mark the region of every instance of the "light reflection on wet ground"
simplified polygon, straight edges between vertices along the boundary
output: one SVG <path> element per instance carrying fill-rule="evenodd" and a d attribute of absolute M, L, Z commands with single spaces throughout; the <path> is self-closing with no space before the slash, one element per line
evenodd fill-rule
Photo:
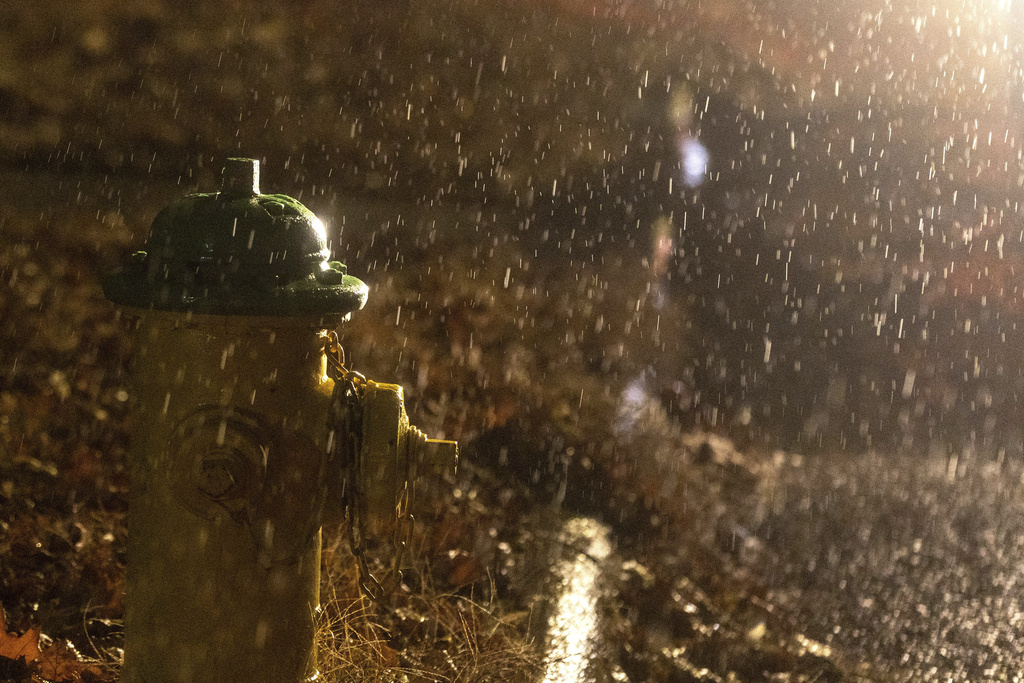
<path fill-rule="evenodd" d="M 601 571 L 600 563 L 607 559 L 611 553 L 608 528 L 592 519 L 574 518 L 567 522 L 563 530 L 563 541 L 567 548 L 580 548 L 580 551 L 559 561 L 554 570 L 561 584 L 554 609 L 548 620 L 548 633 L 546 641 L 546 668 L 543 683 L 563 683 L 589 680 L 587 676 L 588 664 L 599 647 L 596 643 L 600 640 L 598 604 L 602 588 L 598 579 Z"/>

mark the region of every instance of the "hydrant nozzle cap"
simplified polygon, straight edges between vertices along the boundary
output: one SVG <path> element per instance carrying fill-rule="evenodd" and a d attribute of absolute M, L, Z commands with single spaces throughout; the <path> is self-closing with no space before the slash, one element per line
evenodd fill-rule
<path fill-rule="evenodd" d="M 346 265 L 331 260 L 324 225 L 309 209 L 287 195 L 260 194 L 258 159 L 228 159 L 224 169 L 224 182 L 221 192 L 192 194 L 175 201 L 156 216 L 144 249 L 133 254 L 126 265 L 103 280 L 104 295 L 115 303 L 136 308 L 227 315 L 295 316 L 300 315 L 345 315 L 363 307 L 369 291 L 363 282 L 347 273 Z"/>

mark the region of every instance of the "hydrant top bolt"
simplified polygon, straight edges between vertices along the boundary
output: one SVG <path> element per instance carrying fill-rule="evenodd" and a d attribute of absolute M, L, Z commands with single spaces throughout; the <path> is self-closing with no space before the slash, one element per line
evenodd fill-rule
<path fill-rule="evenodd" d="M 230 158 L 226 161 L 223 173 L 223 188 L 222 193 L 243 196 L 256 197 L 260 196 L 260 172 L 259 161 L 255 159 Z"/>

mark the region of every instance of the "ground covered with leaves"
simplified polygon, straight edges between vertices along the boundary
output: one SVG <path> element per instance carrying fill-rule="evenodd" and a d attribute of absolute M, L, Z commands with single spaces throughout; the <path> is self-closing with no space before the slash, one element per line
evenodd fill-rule
<path fill-rule="evenodd" d="M 669 64 L 652 35 L 705 60 L 704 80 L 683 88 L 688 108 L 697 89 L 722 90 L 712 73 L 735 72 L 739 100 L 791 97 L 765 69 L 738 69 L 727 53 L 758 43 L 714 28 L 746 6 L 721 2 L 722 16 L 696 11 L 691 25 L 664 21 L 654 3 L 596 4 L 591 14 L 570 3 L 503 2 L 494 14 L 486 3 L 354 3 L 354 16 L 338 22 L 333 2 L 263 3 L 250 12 L 228 3 L 188 3 L 189 13 L 157 0 L 82 2 L 70 8 L 14 0 L 0 8 L 0 142 L 0 425 L 0 680 L 115 681 L 121 654 L 128 480 L 126 458 L 133 422 L 128 325 L 100 293 L 99 277 L 140 245 L 157 210 L 185 192 L 214 189 L 224 156 L 247 153 L 265 159 L 264 190 L 295 195 L 324 218 L 338 258 L 371 287 L 369 305 L 338 330 L 352 363 L 369 377 L 404 385 L 412 421 L 429 434 L 460 440 L 464 457 L 458 475 L 429 487 L 416 527 L 412 565 L 386 611 L 360 598 L 344 529 L 326 529 L 320 663 L 328 680 L 535 681 L 545 672 L 544 627 L 530 618 L 547 587 L 549 558 L 537 556 L 569 515 L 591 516 L 610 526 L 616 552 L 602 565 L 609 578 L 601 675 L 615 681 L 834 681 L 873 678 L 869 670 L 814 639 L 777 601 L 754 570 L 769 554 L 754 535 L 765 492 L 790 455 L 766 446 L 776 435 L 723 415 L 743 411 L 730 395 L 701 396 L 700 376 L 726 377 L 714 324 L 737 326 L 715 295 L 715 260 L 686 262 L 686 249 L 721 245 L 716 227 L 684 242 L 667 180 L 676 130 L 665 114 L 678 104 L 663 83 L 686 80 L 690 65 Z"/>
<path fill-rule="evenodd" d="M 804 637 L 744 565 L 757 557 L 757 540 L 742 537 L 741 512 L 772 473 L 771 457 L 738 453 L 726 439 L 685 432 L 671 415 L 672 400 L 640 394 L 622 399 L 631 377 L 610 381 L 601 366 L 589 367 L 577 346 L 548 343 L 576 330 L 573 316 L 587 315 L 571 299 L 593 300 L 597 311 L 628 310 L 626 299 L 647 289 L 648 271 L 624 267 L 613 274 L 617 288 L 530 260 L 516 242 L 499 243 L 484 254 L 455 246 L 463 237 L 453 225 L 442 244 L 430 244 L 430 229 L 394 226 L 405 249 L 403 269 L 380 268 L 363 276 L 373 286 L 369 305 L 339 330 L 354 364 L 370 376 L 406 383 L 412 420 L 427 431 L 463 442 L 463 463 L 456 477 L 430 487 L 416 526 L 414 562 L 389 611 L 381 611 L 357 594 L 355 565 L 342 530 L 327 530 L 320 648 L 323 671 L 333 680 L 536 680 L 544 670 L 543 630 L 530 625 L 530 610 L 545 588 L 545 563 L 527 559 L 565 514 L 593 515 L 610 525 L 618 547 L 610 569 L 618 588 L 605 635 L 613 645 L 607 671 L 623 680 L 846 680 L 854 670 L 836 661 L 828 648 Z M 3 677 L 19 680 L 115 681 L 120 654 L 128 481 L 124 462 L 133 425 L 128 367 L 132 345 L 127 327 L 99 292 L 98 275 L 145 226 L 119 221 L 75 202 L 66 180 L 31 178 L 13 175 L 25 204 L 5 206 L 2 216 L 0 343 L 5 364 L 0 383 L 0 597 L 6 616 L 0 647 Z M 363 260 L 385 262 L 395 238 L 383 229 L 347 243 Z M 475 263 L 476 280 L 450 278 Z M 32 200 L 58 208 L 41 219 Z M 350 208 L 347 216 L 373 217 L 369 207 Z M 540 329 L 516 311 L 535 310 Z M 614 349 L 621 341 L 611 336 L 600 341 Z"/>

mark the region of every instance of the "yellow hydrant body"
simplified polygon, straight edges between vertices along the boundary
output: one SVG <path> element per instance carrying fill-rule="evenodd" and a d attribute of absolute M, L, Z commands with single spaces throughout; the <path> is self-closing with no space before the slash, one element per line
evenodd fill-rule
<path fill-rule="evenodd" d="M 131 483 L 123 680 L 130 683 L 303 681 L 317 678 L 314 633 L 319 606 L 321 529 L 326 511 L 356 505 L 370 520 L 387 516 L 403 480 L 425 463 L 455 464 L 455 443 L 429 441 L 407 422 L 400 387 L 362 381 L 357 439 L 341 434 L 329 423 L 339 404 L 326 370 L 327 332 L 365 303 L 367 287 L 330 260 L 323 228 L 311 213 L 289 197 L 259 194 L 257 161 L 229 159 L 223 192 L 190 196 L 160 212 L 143 251 L 103 283 L 108 298 L 127 307 L 137 323 L 134 379 L 137 427 L 129 457 Z M 339 443 L 359 444 L 358 456 L 347 461 Z M 350 483 L 365 494 L 360 502 L 345 498 Z"/>
<path fill-rule="evenodd" d="M 330 395 L 323 374 L 317 329 L 304 320 L 201 315 L 187 316 L 152 312 L 142 317 L 137 335 L 135 375 L 140 429 L 130 456 L 132 482 L 124 681 L 297 681 L 315 675 L 313 617 L 319 606 L 320 550 L 320 507 L 323 502 L 323 460 Z"/>

